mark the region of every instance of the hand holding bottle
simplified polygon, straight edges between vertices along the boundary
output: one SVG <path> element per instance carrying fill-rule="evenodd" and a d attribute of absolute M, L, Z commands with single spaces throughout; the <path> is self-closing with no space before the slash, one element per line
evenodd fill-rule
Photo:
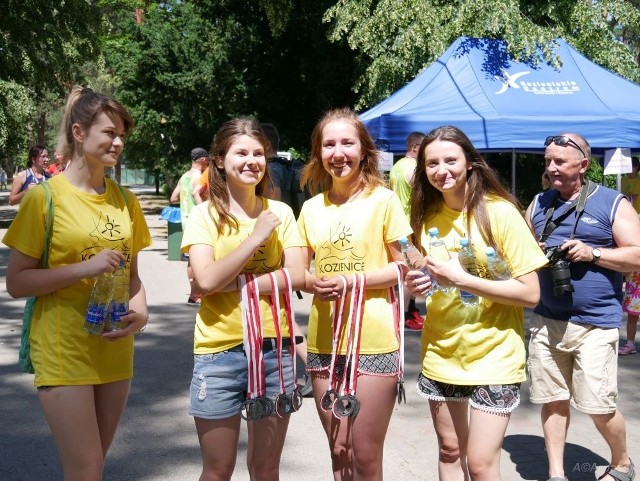
<path fill-rule="evenodd" d="M 118 267 L 121 263 L 126 261 L 126 259 L 122 253 L 116 250 L 104 249 L 83 263 L 86 272 L 85 275 L 86 278 L 94 278 L 99 276 L 104 273 L 108 273 L 109 274 L 115 272 Z"/>
<path fill-rule="evenodd" d="M 415 270 L 410 270 L 405 277 L 405 285 L 413 297 L 422 296 L 427 296 L 431 295 L 434 288 L 437 284 L 432 281 L 432 277 L 425 268 L 425 271 Z"/>

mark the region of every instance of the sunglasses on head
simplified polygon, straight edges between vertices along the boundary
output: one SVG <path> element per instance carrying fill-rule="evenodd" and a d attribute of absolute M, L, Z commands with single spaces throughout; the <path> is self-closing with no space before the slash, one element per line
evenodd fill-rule
<path fill-rule="evenodd" d="M 549 145 L 553 142 L 556 145 L 561 146 L 565 146 L 569 145 L 579 150 L 582 154 L 584 158 L 587 158 L 586 154 L 580 146 L 573 140 L 567 136 L 563 135 L 558 136 L 549 136 L 546 138 L 544 143 L 545 147 Z"/>

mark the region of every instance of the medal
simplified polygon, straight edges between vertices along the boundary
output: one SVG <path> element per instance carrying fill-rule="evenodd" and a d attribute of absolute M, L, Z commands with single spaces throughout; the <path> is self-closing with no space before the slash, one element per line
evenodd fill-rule
<path fill-rule="evenodd" d="M 275 400 L 275 413 L 281 418 L 289 414 L 293 411 L 292 399 L 289 395 L 280 393 L 277 396 Z"/>
<path fill-rule="evenodd" d="M 338 397 L 333 404 L 332 411 L 335 417 L 355 417 L 358 413 L 360 408 L 360 404 L 354 395 L 349 394 Z"/>
<path fill-rule="evenodd" d="M 258 420 L 262 418 L 264 413 L 264 408 L 261 402 L 260 403 L 257 398 L 255 399 L 248 399 L 243 402 L 240 413 L 242 418 L 247 421 L 254 421 Z"/>
<path fill-rule="evenodd" d="M 397 383 L 397 394 L 398 404 L 402 404 L 403 400 L 406 405 L 406 395 L 404 383 L 403 379 L 399 379 Z"/>
<path fill-rule="evenodd" d="M 290 397 L 292 409 L 295 412 L 299 411 L 300 408 L 302 404 L 303 398 L 301 391 L 296 387 L 292 393 L 291 394 L 291 399 Z"/>
<path fill-rule="evenodd" d="M 332 389 L 328 389 L 322 396 L 320 401 L 322 409 L 326 412 L 332 409 L 332 407 L 337 398 L 336 391 Z"/>

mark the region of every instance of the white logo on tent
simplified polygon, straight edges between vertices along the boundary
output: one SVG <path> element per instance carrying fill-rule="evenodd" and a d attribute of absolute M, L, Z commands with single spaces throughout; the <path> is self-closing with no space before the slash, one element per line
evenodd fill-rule
<path fill-rule="evenodd" d="M 505 69 L 501 69 L 501 76 L 495 75 L 494 78 L 502 82 L 503 84 L 500 90 L 496 92 L 496 95 L 500 95 L 507 91 L 508 88 L 511 87 L 515 89 L 519 89 L 520 87 L 516 82 L 519 78 L 525 75 L 531 73 L 528 71 L 515 73 L 510 75 Z"/>

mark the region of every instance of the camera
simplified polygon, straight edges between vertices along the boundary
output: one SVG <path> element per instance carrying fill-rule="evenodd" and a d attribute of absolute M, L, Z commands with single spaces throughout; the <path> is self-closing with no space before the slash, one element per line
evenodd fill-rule
<path fill-rule="evenodd" d="M 566 260 L 566 250 L 559 246 L 545 248 L 545 254 L 551 265 L 551 276 L 554 286 L 554 296 L 561 296 L 566 293 L 570 293 L 575 291 L 574 287 L 571 280 L 570 261 Z"/>

